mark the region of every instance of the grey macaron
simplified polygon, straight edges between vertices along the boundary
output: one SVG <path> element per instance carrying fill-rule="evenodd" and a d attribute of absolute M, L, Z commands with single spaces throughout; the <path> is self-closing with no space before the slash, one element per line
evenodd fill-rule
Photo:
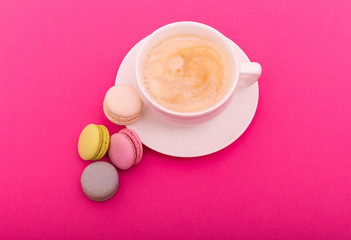
<path fill-rule="evenodd" d="M 118 188 L 119 184 L 118 173 L 115 167 L 111 164 L 106 162 L 101 161 L 99 162 L 95 162 L 87 166 L 84 170 L 81 176 L 81 184 L 83 191 L 86 195 L 88 197 L 92 200 L 97 201 L 104 201 L 110 198 L 114 195 Z"/>

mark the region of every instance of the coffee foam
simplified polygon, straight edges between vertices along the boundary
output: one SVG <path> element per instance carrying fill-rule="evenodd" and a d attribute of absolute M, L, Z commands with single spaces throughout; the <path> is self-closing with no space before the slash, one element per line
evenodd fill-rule
<path fill-rule="evenodd" d="M 146 58 L 143 68 L 143 79 L 144 85 L 151 97 L 159 104 L 171 110 L 184 113 L 197 112 L 204 110 L 214 105 L 222 99 L 226 94 L 230 86 L 232 79 L 233 66 L 234 66 L 222 47 L 215 43 L 206 39 L 193 35 L 180 35 L 164 40 L 151 49 Z"/>

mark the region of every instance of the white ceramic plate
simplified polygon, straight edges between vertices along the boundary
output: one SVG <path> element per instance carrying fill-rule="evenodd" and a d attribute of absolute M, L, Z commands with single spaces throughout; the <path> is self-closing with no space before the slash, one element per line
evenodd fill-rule
<path fill-rule="evenodd" d="M 144 145 L 156 151 L 167 155 L 181 157 L 194 157 L 207 155 L 213 153 L 222 149 L 229 145 L 239 138 L 249 125 L 253 118 L 257 108 L 259 91 L 257 82 L 248 88 L 238 88 L 230 104 L 220 115 L 213 119 L 197 126 L 187 127 L 175 126 L 157 118 L 147 106 L 144 107 L 142 117 L 133 124 L 126 126 L 135 131 L 139 136 Z M 138 50 L 141 46 L 142 40 L 131 49 L 122 62 L 118 71 L 116 78 L 116 84 L 129 84 L 136 87 L 135 66 L 136 58 Z M 236 44 L 232 42 L 235 49 L 238 53 L 239 57 L 242 62 L 249 62 L 248 58 L 245 54 Z"/>

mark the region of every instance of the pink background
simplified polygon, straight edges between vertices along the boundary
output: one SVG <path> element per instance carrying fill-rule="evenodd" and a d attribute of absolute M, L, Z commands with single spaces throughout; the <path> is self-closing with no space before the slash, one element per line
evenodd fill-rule
<path fill-rule="evenodd" d="M 350 79 L 351 5 L 349 0 L 304 0 L 288 1 L 268 0 L 256 1 L 220 0 L 192 1 L 186 0 L 156 1 L 72 1 L 0 0 L 0 150 L 0 239 L 239 239 L 351 239 L 351 120 Z M 127 171 L 119 171 L 120 187 L 116 195 L 106 202 L 98 203 L 89 200 L 80 189 L 80 174 L 89 163 L 80 159 L 77 152 L 77 140 L 82 129 L 89 123 L 105 124 L 112 134 L 121 128 L 109 122 L 102 113 L 102 102 L 107 89 L 114 84 L 117 69 L 123 58 L 134 44 L 160 26 L 179 20 L 190 20 L 205 23 L 218 29 L 235 42 L 246 52 L 250 59 L 261 63 L 263 71 L 260 81 L 260 99 L 254 120 L 246 132 L 229 147 L 208 156 L 191 159 L 182 159 L 166 156 L 145 147 L 145 156 L 138 166 Z"/>

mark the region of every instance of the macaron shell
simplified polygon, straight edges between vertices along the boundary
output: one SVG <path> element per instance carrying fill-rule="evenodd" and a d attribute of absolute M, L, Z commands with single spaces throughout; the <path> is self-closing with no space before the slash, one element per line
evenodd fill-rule
<path fill-rule="evenodd" d="M 134 165 L 138 164 L 141 160 L 143 155 L 143 146 L 141 141 L 137 133 L 130 129 L 126 128 L 123 129 L 118 132 L 127 135 L 131 140 L 135 148 L 136 152 L 136 158 L 134 164 Z"/>
<path fill-rule="evenodd" d="M 129 169 L 134 163 L 136 159 L 136 151 L 134 146 L 130 139 L 124 134 L 118 133 L 117 133 L 111 136 L 110 144 L 110 147 L 108 151 L 108 154 L 111 161 L 117 168 L 124 170 Z"/>
<path fill-rule="evenodd" d="M 78 152 L 82 159 L 86 160 L 90 160 L 94 158 L 99 150 L 101 142 L 100 137 L 100 131 L 98 127 L 94 124 L 88 124 L 83 130 L 80 135 L 78 142 Z"/>
<path fill-rule="evenodd" d="M 111 87 L 107 92 L 105 96 L 103 106 L 104 112 L 107 118 L 111 121 L 115 123 L 120 125 L 124 125 L 132 123 L 136 121 L 141 115 L 143 104 L 138 92 L 135 88 L 129 85 L 123 84 L 118 84 L 118 85 Z"/>
<path fill-rule="evenodd" d="M 86 195 L 86 196 L 95 201 L 104 201 L 112 197 L 116 192 L 119 186 L 119 182 L 118 173 L 114 166 L 108 162 L 98 161 L 100 162 L 95 162 L 87 166 L 84 170 L 81 176 L 81 184 L 83 191 Z"/>

